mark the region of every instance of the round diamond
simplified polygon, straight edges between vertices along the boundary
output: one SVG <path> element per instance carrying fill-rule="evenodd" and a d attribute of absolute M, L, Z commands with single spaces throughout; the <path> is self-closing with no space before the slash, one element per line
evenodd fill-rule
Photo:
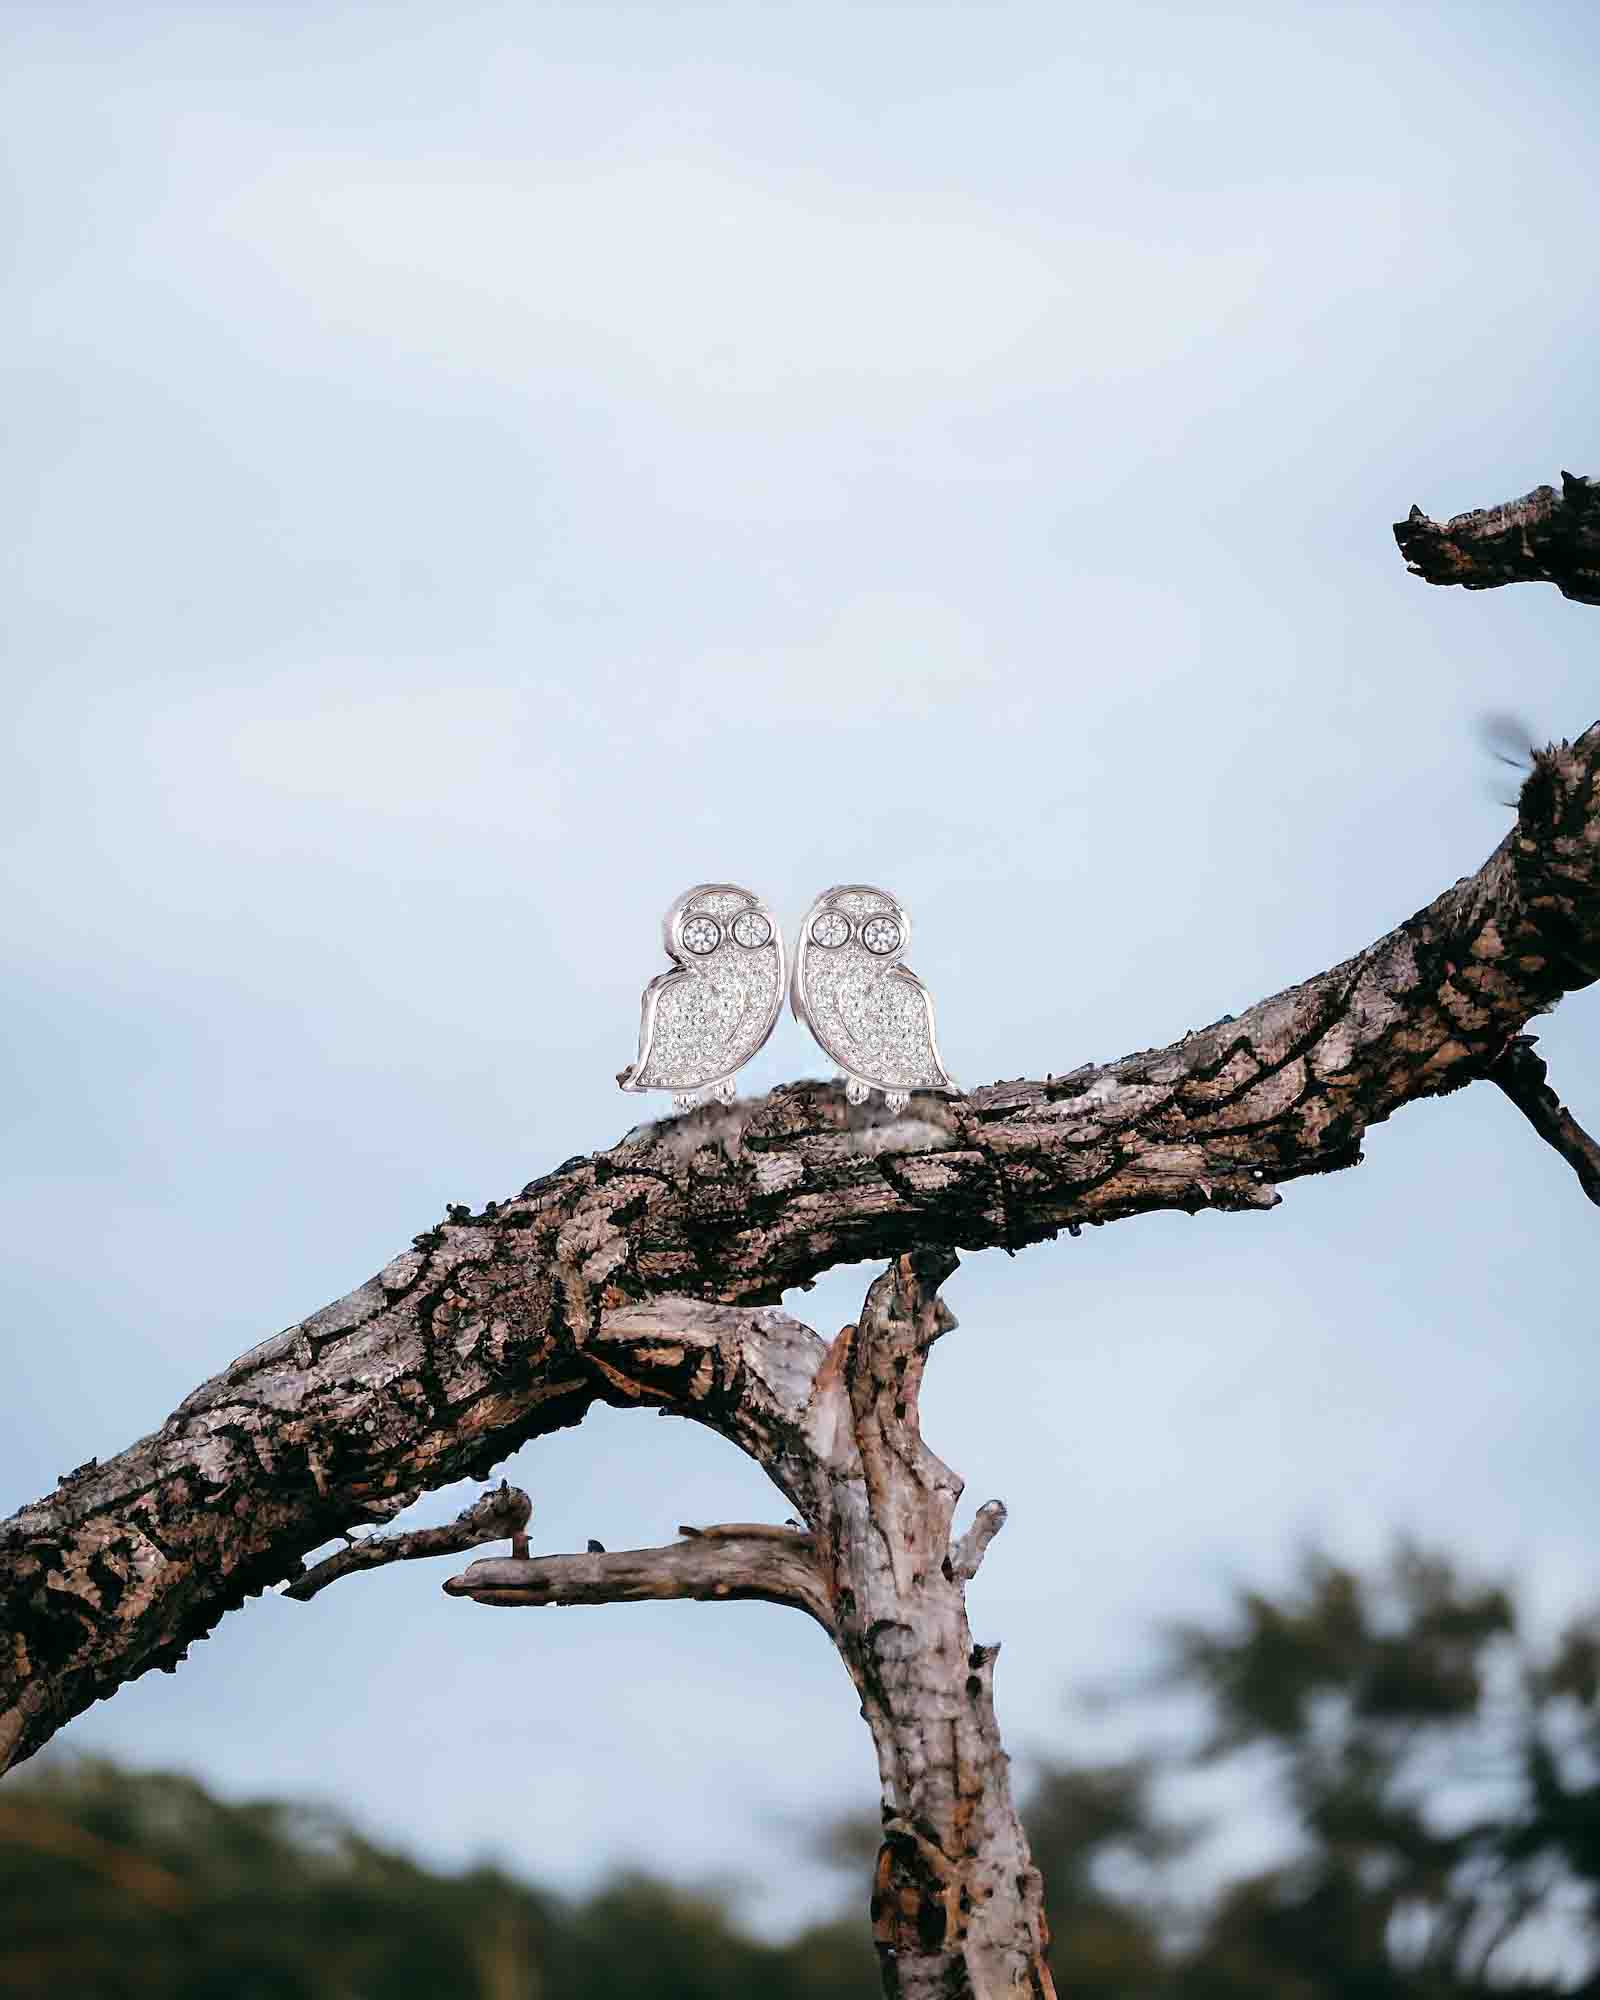
<path fill-rule="evenodd" d="M 816 944 L 828 948 L 835 948 L 846 942 L 850 934 L 850 925 L 842 915 L 833 911 L 825 911 L 816 918 L 811 927 L 811 937 Z"/>
<path fill-rule="evenodd" d="M 681 935 L 685 949 L 697 955 L 705 955 L 715 950 L 721 938 L 721 927 L 715 920 L 703 914 L 692 916 L 683 924 Z"/>
<path fill-rule="evenodd" d="M 772 935 L 772 927 L 768 919 L 758 911 L 746 910 L 735 918 L 732 928 L 733 935 L 737 943 L 746 948 L 756 948 L 766 944 Z"/>
<path fill-rule="evenodd" d="M 900 927 L 891 918 L 880 916 L 870 919 L 863 928 L 862 941 L 868 950 L 875 955 L 886 955 L 895 951 L 899 946 L 901 939 Z"/>

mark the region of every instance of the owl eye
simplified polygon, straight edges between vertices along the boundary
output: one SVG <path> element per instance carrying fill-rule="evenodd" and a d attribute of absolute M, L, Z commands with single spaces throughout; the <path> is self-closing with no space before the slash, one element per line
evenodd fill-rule
<path fill-rule="evenodd" d="M 691 917 L 683 924 L 680 935 L 684 948 L 696 955 L 706 955 L 715 950 L 721 939 L 722 933 L 721 926 L 712 918 L 702 913 Z"/>
<path fill-rule="evenodd" d="M 768 919 L 759 912 L 747 910 L 736 917 L 732 926 L 732 934 L 736 942 L 744 948 L 753 949 L 765 945 L 772 937 L 772 926 Z"/>
<path fill-rule="evenodd" d="M 831 949 L 843 945 L 850 937 L 850 925 L 846 918 L 834 911 L 824 911 L 811 924 L 811 939 L 820 946 Z"/>
<path fill-rule="evenodd" d="M 898 924 L 891 918 L 880 916 L 871 919 L 863 926 L 862 941 L 868 951 L 875 955 L 886 955 L 895 951 L 901 943 L 901 933 Z"/>

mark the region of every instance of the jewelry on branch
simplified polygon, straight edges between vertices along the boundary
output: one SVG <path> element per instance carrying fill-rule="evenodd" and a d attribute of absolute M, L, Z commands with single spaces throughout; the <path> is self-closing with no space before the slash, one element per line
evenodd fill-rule
<path fill-rule="evenodd" d="M 920 978 L 902 962 L 911 926 L 905 909 L 889 892 L 862 884 L 834 887 L 817 898 L 801 927 L 795 951 L 791 990 L 792 1011 L 844 1072 L 848 1101 L 862 1104 L 872 1088 L 883 1090 L 890 1110 L 903 1109 L 913 1089 L 961 1094 L 943 1064 L 936 1041 L 932 998 Z"/>
<path fill-rule="evenodd" d="M 638 1057 L 616 1080 L 625 1091 L 671 1090 L 678 1111 L 709 1100 L 732 1101 L 736 1071 L 766 1043 L 781 1013 L 785 980 L 785 954 L 780 928 L 768 907 L 749 890 L 730 884 L 701 884 L 682 893 L 663 918 L 663 944 L 675 968 L 651 979 L 642 994 Z"/>

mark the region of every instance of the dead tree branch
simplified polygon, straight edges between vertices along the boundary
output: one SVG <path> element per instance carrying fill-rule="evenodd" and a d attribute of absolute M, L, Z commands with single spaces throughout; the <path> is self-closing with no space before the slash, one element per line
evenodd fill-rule
<path fill-rule="evenodd" d="M 502 1481 L 500 1486 L 471 1503 L 452 1523 L 393 1535 L 371 1535 L 349 1541 L 346 1547 L 309 1568 L 283 1592 L 284 1596 L 306 1602 L 343 1576 L 396 1562 L 459 1553 L 490 1541 L 510 1538 L 515 1556 L 527 1554 L 526 1529 L 532 1513 L 532 1502 L 526 1493 Z"/>
<path fill-rule="evenodd" d="M 683 1298 L 605 1317 L 600 1332 L 609 1378 L 624 1395 L 646 1397 L 670 1370 L 707 1384 L 691 1413 L 744 1446 L 806 1518 L 806 1530 L 753 1522 L 683 1530 L 686 1540 L 664 1548 L 477 1561 L 444 1589 L 495 1606 L 593 1605 L 654 1599 L 759 1599 L 804 1609 L 831 1637 L 856 1688 L 878 1751 L 884 1832 L 872 1909 L 885 1990 L 893 1999 L 1051 2000 L 1041 1888 L 1015 1808 L 991 1695 L 995 1648 L 973 1644 L 963 1594 L 1006 1510 L 986 1502 L 962 1537 L 951 1537 L 962 1481 L 921 1440 L 918 1397 L 929 1348 L 956 1324 L 938 1293 L 957 1261 L 949 1251 L 924 1248 L 901 1257 L 870 1287 L 860 1319 L 826 1346 L 809 1328 L 765 1309 L 705 1308 Z"/>
<path fill-rule="evenodd" d="M 805 1610 L 832 1635 L 832 1615 L 808 1536 L 781 1529 L 770 1535 L 742 1532 L 702 1536 L 661 1547 L 612 1552 L 481 1559 L 443 1585 L 446 1593 L 493 1606 L 574 1606 L 675 1599 L 767 1601 Z"/>
<path fill-rule="evenodd" d="M 954 1576 L 963 1583 L 970 1581 L 976 1576 L 990 1543 L 1006 1522 L 1007 1510 L 1000 1500 L 991 1500 L 980 1507 L 967 1531 L 951 1548 L 951 1563 Z"/>
<path fill-rule="evenodd" d="M 993 1669 L 998 1647 L 975 1645 L 965 1612 L 963 1563 L 1000 1525 L 990 1502 L 988 1536 L 976 1527 L 953 1546 L 950 1529 L 963 1481 L 922 1442 L 918 1400 L 929 1348 L 956 1323 L 937 1295 L 957 1260 L 945 1250 L 924 1249 L 899 1258 L 870 1288 L 858 1325 L 844 1327 L 815 1378 L 807 1434 L 812 1456 L 808 1479 L 796 1481 L 835 1609 L 836 1645 L 857 1689 L 878 1753 L 883 1831 L 871 1910 L 885 1992 L 891 1999 L 1053 2000 L 1041 1882 L 1016 1810 L 993 1703 Z"/>
<path fill-rule="evenodd" d="M 897 1257 L 911 1245 L 1010 1249 L 1149 1211 L 1269 1210 L 1288 1181 L 1357 1164 L 1364 1134 L 1408 1103 L 1485 1077 L 1531 1016 L 1600 975 L 1600 724 L 1539 755 L 1511 832 L 1484 865 L 1353 959 L 1161 1048 L 1032 1080 L 991 1084 L 960 1100 L 919 1097 L 902 1113 L 848 1105 L 837 1087 L 808 1082 L 639 1128 L 475 1213 L 458 1206 L 357 1290 L 246 1354 L 191 1394 L 159 1429 L 103 1465 L 91 1461 L 0 1527 L 0 1769 L 38 1749 L 65 1721 L 151 1667 L 171 1670 L 228 1610 L 295 1573 L 308 1552 L 417 1493 L 489 1469 L 526 1440 L 578 1422 L 595 1401 L 656 1404 L 737 1429 L 736 1442 L 760 1455 L 785 1429 L 819 1343 L 775 1308 L 784 1293 L 840 1263 Z"/>
<path fill-rule="evenodd" d="M 1438 524 L 1413 505 L 1407 520 L 1394 525 L 1394 536 L 1410 571 L 1430 583 L 1484 590 L 1522 581 L 1552 581 L 1566 598 L 1585 604 L 1600 604 L 1600 481 L 1561 472 L 1561 491 L 1546 484 L 1511 502 L 1465 513 Z"/>
<path fill-rule="evenodd" d="M 1570 1164 L 1590 1201 L 1600 1204 L 1600 1146 L 1578 1123 L 1547 1082 L 1547 1066 L 1535 1049 L 1535 1036 L 1517 1036 L 1487 1075 L 1525 1116 L 1539 1136 Z"/>

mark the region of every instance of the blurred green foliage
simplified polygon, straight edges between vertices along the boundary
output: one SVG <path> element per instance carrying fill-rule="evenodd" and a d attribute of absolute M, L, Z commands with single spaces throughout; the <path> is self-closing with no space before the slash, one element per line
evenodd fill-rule
<path fill-rule="evenodd" d="M 760 1990 L 772 2000 L 823 2000 L 878 1991 L 873 1956 L 863 1922 L 825 1927 L 780 1948 L 745 1937 L 720 1901 L 638 1876 L 618 1877 L 587 1902 L 570 1904 L 490 1868 L 444 1875 L 370 1841 L 337 1816 L 277 1803 L 224 1804 L 190 1778 L 129 1772 L 101 1760 L 69 1760 L 9 1782 L 0 1794 L 0 1993 L 61 2000 L 442 2000 L 571 2000 L 601 1994 L 636 2000 L 731 2000 Z"/>
<path fill-rule="evenodd" d="M 1381 1573 L 1366 1578 L 1313 1555 L 1282 1594 L 1242 1591 L 1225 1621 L 1169 1634 L 1163 1746 L 1134 1762 L 1039 1767 L 1024 1806 L 1053 1924 L 1052 1960 L 1063 2000 L 1428 2000 L 1491 1992 L 1600 1993 L 1600 1625 L 1586 1619 L 1541 1649 L 1526 1638 L 1509 1590 L 1466 1580 L 1443 1558 L 1403 1547 Z M 280 1803 L 224 1804 L 191 1779 L 63 1758 L 12 1778 L 0 1792 L 0 1995 L 56 2000 L 622 2000 L 869 2000 L 879 1989 L 864 1913 L 875 1827 L 855 1819 L 824 1833 L 820 1847 L 855 1877 L 848 1913 L 781 1946 L 747 1936 L 724 1899 L 638 1875 L 615 1878 L 585 1901 L 564 1900 L 491 1869 L 444 1875 L 365 1838 L 340 1817 Z M 1274 1810 L 1280 1852 L 1268 1867 L 1231 1873 L 1208 1856 L 1208 1827 L 1191 1800 L 1209 1785 L 1213 1825 Z"/>

